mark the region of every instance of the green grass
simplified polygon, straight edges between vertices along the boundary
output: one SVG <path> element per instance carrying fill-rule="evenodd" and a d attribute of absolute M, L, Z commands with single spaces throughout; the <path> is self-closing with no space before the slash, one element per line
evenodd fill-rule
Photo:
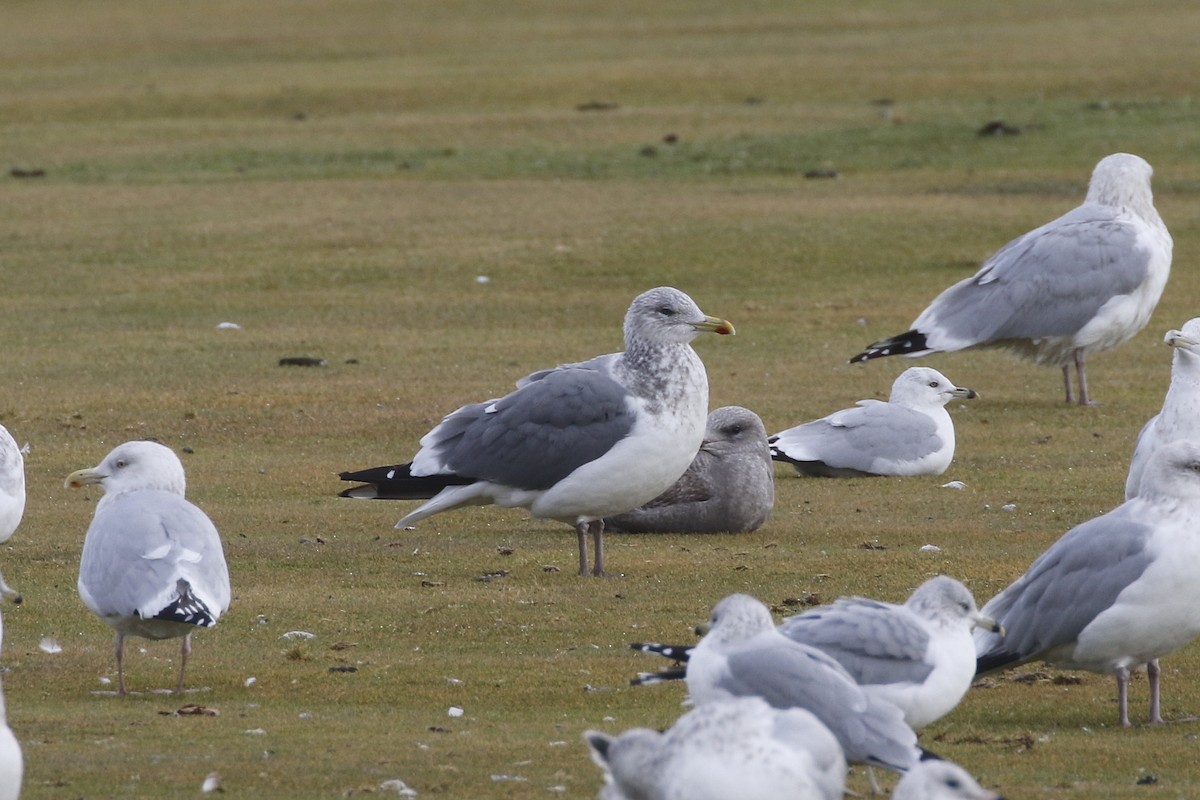
<path fill-rule="evenodd" d="M 631 640 L 683 638 L 724 593 L 748 590 L 787 614 L 790 599 L 860 593 L 896 601 L 937 571 L 963 578 L 982 601 L 1007 583 L 1064 530 L 1119 503 L 1133 436 L 1162 400 L 1171 361 L 1160 336 L 1196 313 L 1200 224 L 1195 32 L 1200 10 L 1186 2 L 752 2 L 213 2 L 200 5 L 25 0 L 0 11 L 0 139 L 5 167 L 46 170 L 43 178 L 0 177 L 0 421 L 29 446 L 27 518 L 4 552 L 3 569 L 27 603 L 5 609 L 4 683 L 12 726 L 25 746 L 27 798 L 195 797 L 206 774 L 217 771 L 229 797 L 359 797 L 398 777 L 429 798 L 593 798 L 601 782 L 579 739 L 583 729 L 667 725 L 680 713 L 681 687 L 628 688 L 627 678 L 654 665 L 625 647 Z M 774 431 L 886 391 L 905 363 L 845 364 L 866 343 L 904 328 L 934 295 L 1012 237 L 1076 205 L 1096 160 L 1122 149 L 1153 163 L 1157 204 L 1175 239 L 1175 273 L 1146 332 L 1089 364 L 1096 409 L 1064 407 L 1057 375 L 994 352 L 940 355 L 928 362 L 983 396 L 955 410 L 959 455 L 943 479 L 813 481 L 780 468 L 775 515 L 751 536 L 609 536 L 610 580 L 574 578 L 574 537 L 564 526 L 493 508 L 454 512 L 402 533 L 390 527 L 405 505 L 340 502 L 337 471 L 406 457 L 437 418 L 538 368 L 620 348 L 620 319 L 632 296 L 654 284 L 675 284 L 738 327 L 737 338 L 700 341 L 715 405 L 746 404 Z M 230 615 L 195 639 L 186 695 L 96 696 L 115 670 L 108 630 L 85 611 L 74 590 L 79 551 L 96 496 L 63 490 L 62 478 L 131 438 L 156 438 L 184 454 L 190 493 L 222 530 L 236 593 Z M 1111 679 L 1083 674 L 1081 683 L 995 681 L 923 733 L 923 741 L 1013 797 L 1114 798 L 1198 795 L 1196 723 L 1118 731 Z M 1200 712 L 1200 651 L 1194 645 L 1164 661 L 1165 715 L 1175 719 Z M 127 678 L 134 691 L 174 685 L 175 643 L 133 643 Z M 974 132 L 994 118 L 1022 127 L 1020 136 L 981 139 Z M 277 367 L 290 354 L 327 358 L 321 370 Z M 219 710 L 216 717 L 169 716 L 187 701 Z M 805 180 L 812 168 L 836 168 L 839 180 Z M 1145 714 L 1145 679 L 1134 684 L 1135 714 Z M 895 120 L 883 120 L 871 103 L 892 98 Z M 292 629 L 317 634 L 300 644 L 279 637 Z M 37 647 L 45 635 L 64 647 L 53 656 Z"/>

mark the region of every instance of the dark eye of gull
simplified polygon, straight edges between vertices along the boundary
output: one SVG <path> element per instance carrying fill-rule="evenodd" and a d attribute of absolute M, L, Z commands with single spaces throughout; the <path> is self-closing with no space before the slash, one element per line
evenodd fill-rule
<path fill-rule="evenodd" d="M 676 313 L 675 309 L 669 306 L 663 306 L 658 309 L 658 313 L 668 317 L 673 317 Z"/>

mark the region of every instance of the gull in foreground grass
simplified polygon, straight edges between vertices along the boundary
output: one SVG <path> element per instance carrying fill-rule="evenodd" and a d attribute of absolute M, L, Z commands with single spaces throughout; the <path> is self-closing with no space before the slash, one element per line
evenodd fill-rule
<path fill-rule="evenodd" d="M 7 722 L 7 709 L 2 685 L 0 685 L 0 800 L 18 800 L 21 790 L 24 763 L 22 751 L 19 742 Z M 3 646 L 3 614 L 0 610 L 0 652 Z"/>
<path fill-rule="evenodd" d="M 1138 436 L 1127 477 L 1125 496 L 1127 500 L 1138 495 L 1146 463 L 1151 454 L 1167 442 L 1185 439 L 1200 440 L 1200 317 L 1187 321 L 1180 330 L 1168 331 L 1163 340 L 1173 351 L 1170 384 L 1160 412 L 1147 421 Z"/>
<path fill-rule="evenodd" d="M 774 503 L 774 472 L 765 427 L 756 413 L 738 406 L 726 406 L 709 413 L 706 431 L 698 452 L 685 473 L 661 495 L 636 509 L 604 520 L 606 530 L 633 532 L 679 532 L 686 533 L 747 532 L 755 530 L 768 518 Z"/>
<path fill-rule="evenodd" d="M 1000 794 L 984 788 L 963 768 L 952 762 L 941 760 L 927 760 L 918 764 L 902 777 L 893 791 L 892 800 L 1005 800 Z"/>
<path fill-rule="evenodd" d="M 776 709 L 759 698 L 739 698 L 707 704 L 687 713 L 665 732 L 635 727 L 615 737 L 592 729 L 583 733 L 592 758 L 604 773 L 605 783 L 598 800 L 725 800 L 742 797 L 758 800 L 842 800 L 848 766 L 835 736 L 811 713 L 800 708 Z"/>
<path fill-rule="evenodd" d="M 939 475 L 949 467 L 955 452 L 955 427 L 945 405 L 955 398 L 969 399 L 978 396 L 973 390 L 956 386 L 937 370 L 914 366 L 895 379 L 888 402 L 871 399 L 859 400 L 856 406 L 783 431 L 770 438 L 772 458 L 790 464 L 802 475 L 817 477 L 846 477 Z"/>
<path fill-rule="evenodd" d="M 788 638 L 824 652 L 838 662 L 865 692 L 894 705 L 903 712 L 906 724 L 917 730 L 953 711 L 970 687 L 976 668 L 973 628 L 998 631 L 997 622 L 979 613 L 974 598 L 965 585 L 949 576 L 937 576 L 921 584 L 901 606 L 861 597 L 845 597 L 784 620 L 777 629 Z M 631 648 L 660 654 L 676 661 L 688 661 L 692 647 L 654 644 L 631 644 Z M 634 683 L 652 683 L 680 676 L 674 671 L 641 675 Z"/>
<path fill-rule="evenodd" d="M 704 314 L 692 299 L 677 289 L 659 286 L 634 298 L 624 320 L 625 351 L 530 374 L 509 395 L 457 409 L 420 440 L 421 448 L 410 463 L 341 474 L 341 479 L 365 484 L 342 491 L 341 496 L 368 499 L 429 500 L 396 522 L 399 529 L 441 512 L 465 506 L 493 504 L 527 508 L 534 517 L 560 520 L 574 527 L 578 537 L 580 575 L 588 575 L 586 537 L 591 533 L 596 551 L 591 574 L 604 574 L 602 537 L 605 517 L 623 513 L 650 501 L 672 485 L 686 470 L 700 448 L 708 412 L 708 380 L 703 364 L 689 343 L 700 333 L 734 334 L 731 323 Z"/>
<path fill-rule="evenodd" d="M 1165 444 L 1148 459 L 1138 495 L 1112 511 L 1074 527 L 1037 558 L 1023 575 L 985 604 L 981 612 L 994 618 L 1006 630 L 1003 638 L 988 632 L 976 632 L 977 670 L 979 674 L 1037 660 L 1058 666 L 1114 675 L 1117 683 L 1120 726 L 1129 728 L 1128 691 L 1130 671 L 1146 666 L 1150 692 L 1149 722 L 1161 724 L 1159 659 L 1200 636 L 1200 580 L 1200 442 L 1187 440 Z"/>
<path fill-rule="evenodd" d="M 114 631 L 119 694 L 124 696 L 123 655 L 125 636 L 132 635 L 157 640 L 182 637 L 180 666 L 176 692 L 182 693 L 192 634 L 197 627 L 213 627 L 229 606 L 231 597 L 230 579 L 218 531 L 205 513 L 184 498 L 186 483 L 183 467 L 175 453 L 161 444 L 134 440 L 115 447 L 95 468 L 79 470 L 66 477 L 66 486 L 76 488 L 96 484 L 104 491 L 87 532 L 81 555 L 78 590 L 83 603 Z"/>
<path fill-rule="evenodd" d="M 835 736 L 849 762 L 877 765 L 900 773 L 912 767 L 924 755 L 911 728 L 905 723 L 900 708 L 866 693 L 836 661 L 815 648 L 788 639 L 775 628 L 769 609 L 758 600 L 745 594 L 733 594 L 720 601 L 713 609 L 709 630 L 693 650 L 687 665 L 686 678 L 690 700 L 697 707 L 738 697 L 758 697 L 777 709 L 803 708 L 813 713 Z"/>
<path fill-rule="evenodd" d="M 21 450 L 7 429 L 0 424 L 0 544 L 7 542 L 18 528 L 23 516 L 26 500 L 24 461 Z M 9 598 L 18 604 L 21 600 L 19 593 L 10 587 L 0 573 L 0 598 Z"/>
<path fill-rule="evenodd" d="M 1139 156 L 1119 152 L 1102 159 L 1094 168 L 1083 205 L 1054 220 L 1011 241 L 986 260 L 977 273 L 943 291 L 917 318 L 907 332 L 876 342 L 850 359 L 851 363 L 900 354 L 911 356 L 983 346 L 1003 347 L 1038 364 L 1060 366 L 1068 404 L 1074 400 L 1069 365 L 1076 365 L 1079 405 L 1090 405 L 1084 361 L 1091 354 L 1122 345 L 1146 325 L 1166 285 L 1172 260 L 1172 238 L 1155 208 L 1151 188 L 1152 167 Z"/>

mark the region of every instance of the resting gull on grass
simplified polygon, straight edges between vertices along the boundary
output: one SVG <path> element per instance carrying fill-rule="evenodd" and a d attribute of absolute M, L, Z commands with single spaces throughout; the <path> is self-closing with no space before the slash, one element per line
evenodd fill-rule
<path fill-rule="evenodd" d="M 1120 725 L 1130 727 L 1127 696 L 1130 671 L 1146 665 L 1149 679 L 1151 724 L 1161 723 L 1158 659 L 1181 647 L 1200 634 L 1200 580 L 1200 442 L 1188 440 L 1164 444 L 1148 459 L 1138 495 L 1110 512 L 1075 526 L 1036 559 L 1024 574 L 986 604 L 981 612 L 994 618 L 1006 630 L 1003 639 L 992 633 L 976 632 L 978 674 L 1040 659 L 1052 665 L 1115 675 L 1117 681 Z"/>
<path fill-rule="evenodd" d="M 26 500 L 24 464 L 22 453 L 16 442 L 6 428 L 0 424 L 0 545 L 8 541 L 21 523 Z M 10 587 L 0 573 L 0 598 L 11 598 L 18 604 L 21 600 L 19 593 Z"/>
<path fill-rule="evenodd" d="M 821 651 L 785 637 L 776 629 L 767 606 L 745 594 L 732 594 L 714 606 L 709 630 L 693 650 L 687 665 L 686 678 L 690 700 L 697 707 L 737 697 L 760 697 L 776 709 L 803 708 L 813 713 L 836 737 L 848 760 L 902 772 L 913 766 L 923 755 L 899 708 L 864 691 L 839 663 Z"/>
<path fill-rule="evenodd" d="M 1189 320 L 1183 325 L 1182 330 L 1171 330 L 1164 337 L 1164 342 L 1173 349 L 1171 379 L 1161 411 L 1146 422 L 1137 439 L 1128 474 L 1125 490 L 1126 500 L 1138 495 L 1145 465 L 1151 454 L 1167 442 L 1185 439 L 1200 440 L 1200 317 Z"/>
<path fill-rule="evenodd" d="M 903 776 L 897 784 L 892 794 L 892 800 L 1005 800 L 1002 796 L 995 792 L 984 788 L 963 768 L 952 762 L 941 760 L 928 760 L 920 763 Z"/>
<path fill-rule="evenodd" d="M 17 800 L 20 794 L 24 766 L 22 752 L 19 742 L 8 724 L 5 700 L 2 685 L 0 685 L 0 800 Z M 2 613 L 0 613 L 0 650 L 2 650 L 3 636 L 3 624 Z"/>
<path fill-rule="evenodd" d="M 756 530 L 769 517 L 774 501 L 774 473 L 765 427 L 756 413 L 741 407 L 728 405 L 709 413 L 706 431 L 698 452 L 685 473 L 666 491 L 648 503 L 630 511 L 604 520 L 605 530 L 633 532 L 681 532 L 685 533 L 744 532 Z"/>
<path fill-rule="evenodd" d="M 1074 362 L 1079 383 L 1078 403 L 1089 405 L 1085 368 L 1086 356 L 1124 344 L 1146 325 L 1166 285 L 1172 258 L 1172 239 L 1153 204 L 1150 165 L 1138 156 L 1118 152 L 1101 160 L 1094 169 L 1084 203 L 1058 219 L 1014 239 L 989 258 L 976 274 L 943 291 L 916 319 L 908 332 L 878 341 L 851 359 L 851 363 L 898 354 L 913 356 L 983 346 L 1004 347 L 1039 364 L 1061 366 L 1067 403 L 1074 401 L 1069 367 Z"/>
<path fill-rule="evenodd" d="M 645 504 L 671 486 L 686 471 L 702 442 L 708 408 L 708 384 L 704 365 L 689 344 L 700 332 L 735 333 L 730 322 L 705 315 L 686 293 L 661 286 L 638 295 L 629 308 L 624 321 L 625 351 L 535 373 L 519 382 L 517 390 L 503 397 L 459 408 L 420 440 L 421 448 L 410 463 L 341 474 L 341 479 L 366 483 L 342 492 L 340 496 L 372 499 L 429 500 L 396 522 L 399 529 L 440 512 L 464 506 L 491 504 L 527 508 L 534 517 L 556 519 L 574 526 L 578 537 L 580 575 L 588 575 L 586 537 L 590 533 L 594 541 L 593 575 L 603 575 L 602 520 Z"/>
<path fill-rule="evenodd" d="M 777 629 L 788 638 L 820 650 L 837 661 L 867 694 L 892 703 L 904 713 L 906 724 L 915 729 L 930 724 L 954 709 L 968 690 L 975 674 L 975 648 L 971 629 L 998 630 L 996 622 L 980 614 L 970 591 L 960 582 L 947 576 L 937 576 L 920 585 L 902 606 L 860 597 L 845 597 L 784 620 Z M 631 647 L 646 652 L 654 652 L 679 661 L 687 661 L 692 647 L 634 643 Z M 640 676 L 634 683 L 653 683 L 674 677 L 673 671 Z"/>
<path fill-rule="evenodd" d="M 708 704 L 685 714 L 666 732 L 634 727 L 615 737 L 591 729 L 583 734 L 592 758 L 604 773 L 605 783 L 598 800 L 726 800 L 743 797 L 758 800 L 842 800 L 847 768 L 843 752 L 834 735 L 811 713 L 800 708 L 775 709 L 759 698 L 738 698 Z"/>
<path fill-rule="evenodd" d="M 909 476 L 942 474 L 955 456 L 955 435 L 953 421 L 944 406 L 953 398 L 973 398 L 977 396 L 973 390 L 956 386 L 937 370 L 925 367 L 906 369 L 894 382 L 888 402 L 869 399 L 858 401 L 856 406 L 786 430 L 769 438 L 774 460 L 791 463 L 799 474 L 818 477 Z"/>
<path fill-rule="evenodd" d="M 206 514 L 184 498 L 186 482 L 183 467 L 175 453 L 161 444 L 134 440 L 115 447 L 96 467 L 74 472 L 66 478 L 67 487 L 100 486 L 103 491 L 84 541 L 77 589 L 85 605 L 116 632 L 115 649 L 118 674 L 118 694 L 125 695 L 123 676 L 123 644 L 127 634 L 154 640 L 183 637 L 177 693 L 182 693 L 192 633 L 197 627 L 212 627 L 229 607 L 231 596 L 230 580 L 218 532 Z"/>

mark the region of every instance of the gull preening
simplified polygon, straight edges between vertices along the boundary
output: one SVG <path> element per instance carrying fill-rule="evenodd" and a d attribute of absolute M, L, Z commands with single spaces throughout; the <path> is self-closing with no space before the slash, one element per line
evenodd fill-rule
<path fill-rule="evenodd" d="M 1151 185 L 1152 168 L 1144 159 L 1120 152 L 1103 158 L 1094 168 L 1084 203 L 1055 220 L 1012 240 L 988 259 L 976 274 L 946 289 L 916 318 L 909 331 L 877 342 L 849 360 L 853 363 L 898 354 L 912 356 L 984 346 L 1004 347 L 1039 364 L 1059 366 L 1062 370 L 1067 403 L 1074 400 L 1069 365 L 1076 365 L 1079 404 L 1090 404 L 1085 369 L 1087 355 L 1115 347 L 1130 339 L 1147 324 L 1168 279 L 1172 257 L 1172 239 L 1154 206 Z"/>
<path fill-rule="evenodd" d="M 580 575 L 588 574 L 586 538 L 589 533 L 594 541 L 593 575 L 603 575 L 603 519 L 644 505 L 667 489 L 687 470 L 702 443 L 708 411 L 708 380 L 703 364 L 689 343 L 700 333 L 734 334 L 731 323 L 703 313 L 692 299 L 677 289 L 659 286 L 634 298 L 624 320 L 625 351 L 530 374 L 509 395 L 457 409 L 420 440 L 421 448 L 410 463 L 341 474 L 342 479 L 366 484 L 342 491 L 342 496 L 371 499 L 428 500 L 395 523 L 400 529 L 437 513 L 465 506 L 492 504 L 527 508 L 533 517 L 559 520 L 575 527 L 578 539 Z"/>
<path fill-rule="evenodd" d="M 1148 420 L 1139 433 L 1129 468 L 1125 490 L 1126 500 L 1139 494 L 1143 471 L 1150 455 L 1165 443 L 1183 439 L 1200 440 L 1200 317 L 1187 321 L 1180 330 L 1167 331 L 1164 342 L 1173 349 L 1170 384 L 1160 412 Z"/>
<path fill-rule="evenodd" d="M 908 476 L 941 474 L 949 467 L 955 452 L 954 424 L 944 405 L 956 398 L 969 399 L 977 396 L 973 390 L 956 386 L 937 370 L 914 366 L 895 378 L 888 402 L 871 399 L 859 400 L 856 406 L 783 431 L 769 438 L 774 460 L 791 463 L 799 474 L 817 477 Z"/>
<path fill-rule="evenodd" d="M 604 520 L 606 530 L 633 532 L 681 532 L 685 533 L 746 532 L 756 530 L 768 518 L 774 503 L 774 473 L 766 430 L 759 416 L 748 409 L 736 406 L 717 408 L 709 414 L 705 434 L 697 454 L 685 473 L 667 490 L 649 502 L 632 510 Z"/>
<path fill-rule="evenodd" d="M 20 447 L 5 427 L 0 424 L 0 544 L 7 542 L 18 528 L 23 516 L 26 500 L 24 461 Z M 0 598 L 10 598 L 20 603 L 20 595 L 7 584 L 0 573 Z"/>
<path fill-rule="evenodd" d="M 103 491 L 83 545 L 78 582 L 78 592 L 85 605 L 115 631 L 115 648 L 118 676 L 118 693 L 124 696 L 123 651 L 125 637 L 130 635 L 157 640 L 182 637 L 180 666 L 176 692 L 182 692 L 192 633 L 198 627 L 212 627 L 229 607 L 231 596 L 229 575 L 218 531 L 205 513 L 184 498 L 186 479 L 182 465 L 172 449 L 150 441 L 131 441 L 114 448 L 96 467 L 75 471 L 65 479 L 68 487 L 98 485 Z"/>
<path fill-rule="evenodd" d="M 598 800 L 725 800 L 744 796 L 758 800 L 842 800 L 848 766 L 835 736 L 810 712 L 800 708 L 776 709 L 759 698 L 747 697 L 710 703 L 686 713 L 665 733 L 638 727 L 613 736 L 592 729 L 583 733 L 592 758 L 604 773 L 605 783 Z"/>
<path fill-rule="evenodd" d="M 1146 666 L 1149 679 L 1151 723 L 1161 723 L 1159 659 L 1200 636 L 1200 580 L 1200 442 L 1188 440 L 1164 444 L 1148 459 L 1138 495 L 1110 512 L 1075 526 L 1036 559 L 1025 573 L 983 606 L 982 613 L 996 619 L 1006 635 L 976 632 L 979 674 L 1037 660 L 1053 665 L 1114 675 L 1118 686 L 1119 725 L 1129 728 L 1128 689 L 1130 671 Z"/>

